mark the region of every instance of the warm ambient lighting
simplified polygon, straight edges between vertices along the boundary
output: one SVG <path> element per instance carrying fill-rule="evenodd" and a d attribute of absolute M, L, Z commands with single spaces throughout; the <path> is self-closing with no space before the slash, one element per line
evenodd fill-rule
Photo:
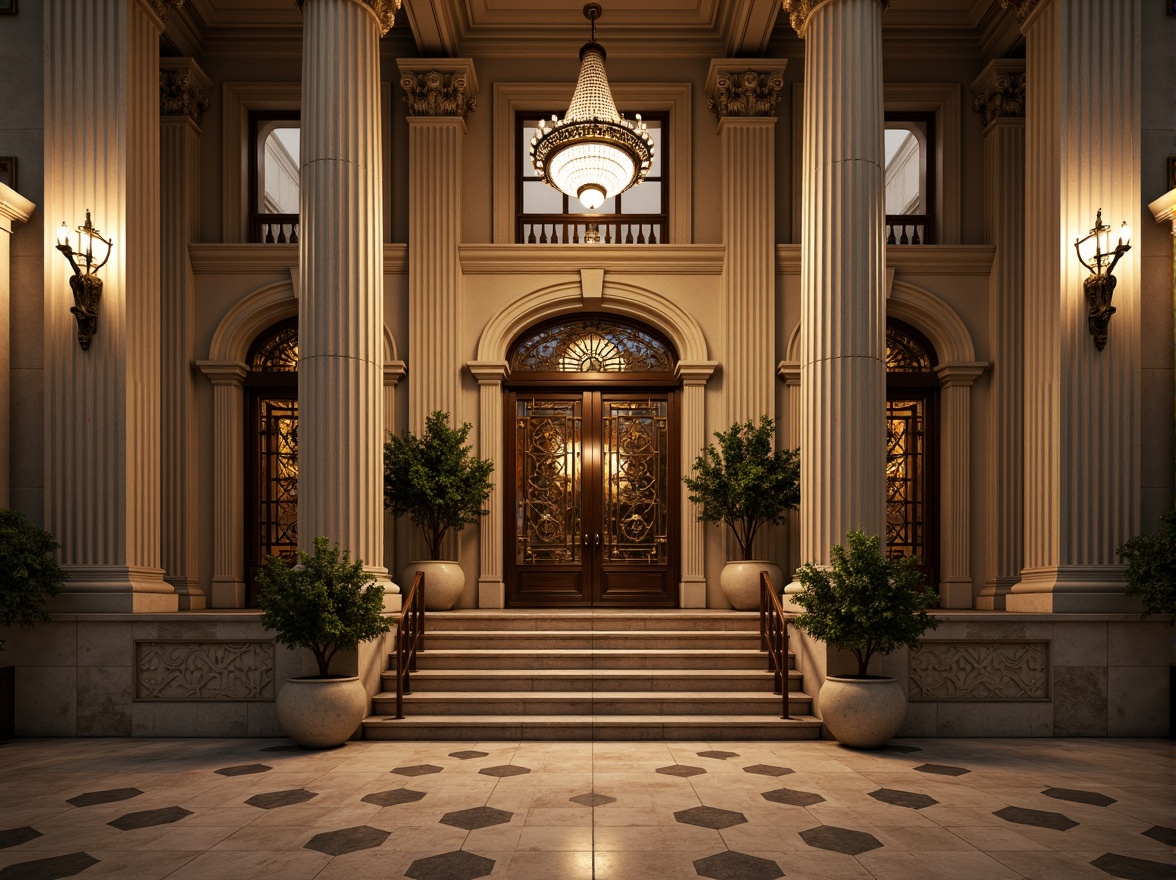
<path fill-rule="evenodd" d="M 1130 248 L 1131 229 L 1124 220 L 1117 234 L 1117 242 L 1112 246 L 1111 226 L 1102 223 L 1100 208 L 1097 213 L 1095 225 L 1086 236 L 1075 241 L 1075 247 L 1079 261 L 1092 273 L 1084 282 L 1084 289 L 1088 302 L 1089 331 L 1094 338 L 1096 347 L 1100 351 L 1106 346 L 1109 321 L 1116 310 L 1111 303 L 1117 280 L 1112 273 L 1117 262 Z"/>
<path fill-rule="evenodd" d="M 102 282 L 96 274 L 106 263 L 111 255 L 112 241 L 102 237 L 99 230 L 91 224 L 90 210 L 86 210 L 85 224 L 76 228 L 77 248 L 71 247 L 69 241 L 71 233 L 63 222 L 57 233 L 57 248 L 66 258 L 74 272 L 69 281 L 75 302 L 71 310 L 78 322 L 78 341 L 83 350 L 88 349 L 97 326 L 98 303 L 101 297 Z"/>
<path fill-rule="evenodd" d="M 594 211 L 606 201 L 644 180 L 651 166 L 654 142 L 639 114 L 634 121 L 625 120 L 616 109 L 604 70 L 605 50 L 595 39 L 595 21 L 602 13 L 600 4 L 590 3 L 584 7 L 584 14 L 591 22 L 591 39 L 580 50 L 581 68 L 572 101 L 564 118 L 540 121 L 538 132 L 531 140 L 530 154 L 536 171 L 544 181 L 567 195 L 579 198 L 586 209 Z"/>

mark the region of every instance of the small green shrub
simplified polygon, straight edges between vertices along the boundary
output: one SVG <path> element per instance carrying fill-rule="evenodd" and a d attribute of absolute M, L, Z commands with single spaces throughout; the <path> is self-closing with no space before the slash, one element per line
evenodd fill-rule
<path fill-rule="evenodd" d="M 1160 529 L 1153 533 L 1135 536 L 1116 550 L 1117 554 L 1128 563 L 1122 577 L 1126 582 L 1125 595 L 1140 598 L 1143 604 L 1143 618 L 1155 613 L 1176 615 L 1176 509 L 1160 515 Z"/>
<path fill-rule="evenodd" d="M 902 645 L 914 649 L 925 630 L 936 628 L 939 622 L 925 611 L 938 602 L 938 595 L 925 587 L 924 575 L 916 568 L 917 558 L 888 559 L 881 551 L 879 538 L 851 530 L 847 535 L 848 550 L 837 544 L 831 549 L 832 565 L 828 571 L 807 562 L 797 572 L 803 590 L 791 598 L 806 611 L 791 621 L 811 636 L 838 648 L 851 650 L 858 661 L 860 676 L 865 677 L 872 654 L 888 654 Z"/>
<path fill-rule="evenodd" d="M 292 567 L 280 557 L 269 556 L 257 577 L 261 590 L 258 602 L 262 610 L 261 625 L 276 633 L 274 641 L 292 648 L 310 648 L 317 662 L 320 676 L 328 677 L 330 661 L 339 650 L 354 650 L 361 641 L 373 639 L 389 631 L 392 622 L 383 613 L 383 588 L 375 584 L 373 576 L 363 570 L 361 559 L 351 564 L 349 553 L 331 545 L 326 537 L 319 536 L 314 539 L 314 556 L 298 551 L 298 566 Z"/>
<path fill-rule="evenodd" d="M 50 620 L 49 616 L 42 608 L 44 601 L 57 595 L 69 575 L 57 564 L 54 553 L 60 546 L 51 534 L 32 523 L 20 512 L 8 509 L 0 509 L 0 626 L 30 626 L 37 622 Z"/>

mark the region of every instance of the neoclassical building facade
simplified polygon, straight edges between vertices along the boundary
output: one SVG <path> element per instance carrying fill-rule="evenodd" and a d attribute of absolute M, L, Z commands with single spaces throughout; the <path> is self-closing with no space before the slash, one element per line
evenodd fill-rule
<path fill-rule="evenodd" d="M 302 661 L 273 647 L 256 619 L 254 573 L 264 559 L 326 535 L 363 560 L 396 603 L 400 571 L 423 551 L 412 529 L 384 514 L 382 448 L 389 431 L 420 431 L 434 410 L 470 425 L 473 450 L 496 463 L 488 515 L 447 542 L 467 574 L 458 609 L 724 610 L 718 575 L 732 549 L 721 531 L 701 523 L 681 479 L 714 431 L 765 415 L 776 420 L 778 445 L 801 450 L 801 507 L 756 545 L 789 576 L 803 562 L 825 563 L 851 528 L 882 537 L 892 555 L 917 555 L 940 599 L 941 628 L 916 652 L 893 654 L 881 665 L 916 693 L 905 731 L 925 735 L 1157 735 L 1168 731 L 1171 634 L 1125 597 L 1117 548 L 1174 504 L 1172 215 L 1176 17 L 1149 0 L 712 0 L 615 3 L 597 24 L 617 107 L 647 120 L 657 148 L 648 180 L 589 214 L 537 179 L 526 148 L 539 121 L 568 108 L 587 31 L 579 4 L 428 0 L 207 0 L 19 0 L 0 24 L 0 499 L 54 533 L 69 580 L 46 626 L 9 633 L 21 732 L 60 735 L 272 734 L 272 687 Z M 54 232 L 89 218 L 111 243 L 90 340 Z M 1112 318 L 1099 329 L 1075 247 L 1097 218 L 1135 231 L 1116 267 Z M 159 682 L 219 666 L 237 648 L 234 671 L 264 667 L 269 687 L 191 699 Z M 806 688 L 815 695 L 840 658 L 797 635 Z M 377 689 L 386 644 L 345 661 Z"/>

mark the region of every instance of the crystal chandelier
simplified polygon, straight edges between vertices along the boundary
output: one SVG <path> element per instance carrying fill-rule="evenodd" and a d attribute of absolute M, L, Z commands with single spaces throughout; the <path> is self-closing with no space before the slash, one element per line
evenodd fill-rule
<path fill-rule="evenodd" d="M 530 152 L 533 165 L 542 180 L 567 195 L 577 197 L 588 210 L 596 210 L 606 201 L 644 180 L 650 169 L 654 146 L 653 140 L 639 114 L 630 122 L 617 112 L 604 70 L 605 50 L 595 39 L 595 21 L 602 13 L 600 4 L 590 3 L 584 7 L 584 14 L 591 23 L 591 39 L 580 49 L 581 67 L 572 101 L 564 118 L 540 121 L 537 134 L 531 139 Z"/>

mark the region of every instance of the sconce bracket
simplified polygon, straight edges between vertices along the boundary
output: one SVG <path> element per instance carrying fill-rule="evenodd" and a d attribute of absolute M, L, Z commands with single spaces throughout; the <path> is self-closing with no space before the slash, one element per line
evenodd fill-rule
<path fill-rule="evenodd" d="M 1108 273 L 1100 275 L 1090 275 L 1084 282 L 1084 288 L 1088 303 L 1088 314 L 1089 332 L 1094 338 L 1096 347 L 1099 351 L 1103 350 L 1107 342 L 1109 322 L 1116 309 L 1111 303 L 1117 279 Z"/>
<path fill-rule="evenodd" d="M 97 326 L 98 306 L 102 291 L 102 280 L 94 274 L 75 274 L 68 279 L 76 303 L 71 309 L 78 323 L 78 341 L 83 350 L 88 350 Z"/>

